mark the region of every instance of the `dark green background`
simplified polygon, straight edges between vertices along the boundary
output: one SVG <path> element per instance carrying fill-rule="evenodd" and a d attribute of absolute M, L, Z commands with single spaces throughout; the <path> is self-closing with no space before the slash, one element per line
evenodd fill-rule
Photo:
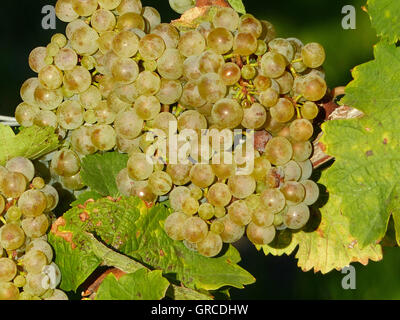
<path fill-rule="evenodd" d="M 351 80 L 350 70 L 355 66 L 372 59 L 372 45 L 377 41 L 368 17 L 360 8 L 366 2 L 362 0 L 287 0 L 283 1 L 261 0 L 244 0 L 248 12 L 255 14 L 259 18 L 267 19 L 275 24 L 279 37 L 296 37 L 306 42 L 317 41 L 325 46 L 327 53 L 326 70 L 329 87 L 345 85 Z M 357 290 L 343 290 L 340 284 L 344 275 L 336 271 L 331 272 L 327 275 L 301 272 L 294 257 L 266 257 L 244 240 L 237 245 L 242 255 L 241 265 L 252 273 L 257 279 L 256 284 L 249 286 L 244 290 L 232 290 L 232 298 L 250 299 L 400 299 L 400 274 L 396 268 L 400 263 L 400 256 L 395 249 L 386 249 L 383 262 L 375 263 L 371 262 L 365 267 L 359 264 L 355 265 L 357 272 Z M 13 115 L 14 109 L 20 101 L 19 89 L 24 80 L 35 75 L 29 68 L 27 59 L 30 51 L 37 46 L 46 45 L 55 31 L 41 29 L 42 7 L 47 4 L 55 5 L 55 0 L 17 0 L 2 2 L 0 25 L 1 34 L 0 41 L 0 83 L 0 115 Z M 349 4 L 354 5 L 357 13 L 357 30 L 343 30 L 341 26 L 342 15 L 341 10 L 343 6 Z M 143 0 L 144 5 L 152 5 L 160 11 L 165 22 L 178 17 L 169 7 L 167 0 Z M 64 32 L 65 24 L 57 21 L 57 32 Z"/>

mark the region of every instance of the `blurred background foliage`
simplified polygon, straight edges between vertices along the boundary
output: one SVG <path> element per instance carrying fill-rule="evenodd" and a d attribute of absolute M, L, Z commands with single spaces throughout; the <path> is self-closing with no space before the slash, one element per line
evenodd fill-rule
<path fill-rule="evenodd" d="M 347 84 L 351 79 L 350 70 L 355 66 L 373 59 L 372 46 L 377 42 L 375 31 L 371 28 L 368 16 L 360 7 L 365 4 L 365 0 L 301 0 L 287 0 L 283 1 L 269 0 L 244 0 L 247 11 L 260 18 L 269 20 L 275 25 L 279 37 L 297 37 L 305 43 L 315 41 L 323 44 L 327 52 L 327 60 L 325 66 L 328 84 L 331 88 Z M 357 290 L 343 290 L 341 284 L 344 275 L 337 271 L 333 271 L 326 275 L 316 274 L 312 272 L 303 273 L 297 266 L 293 256 L 275 257 L 265 256 L 250 245 L 248 241 L 244 240 L 237 244 L 242 256 L 241 265 L 257 278 L 257 282 L 243 290 L 231 290 L 232 299 L 400 299 L 400 273 L 396 270 L 400 262 L 400 255 L 397 249 L 385 248 L 384 261 L 377 263 L 370 262 L 368 266 L 355 265 L 357 274 L 356 282 Z M 31 50 L 37 46 L 45 46 L 55 32 L 64 32 L 65 24 L 57 20 L 57 30 L 43 30 L 41 26 L 42 7 L 49 4 L 54 5 L 56 0 L 15 0 L 2 3 L 0 26 L 1 37 L 0 64 L 1 71 L 0 84 L 0 111 L 2 115 L 12 115 L 16 106 L 20 103 L 19 90 L 24 80 L 35 75 L 30 69 L 28 63 L 28 56 Z M 178 18 L 178 14 L 174 13 L 170 8 L 167 0 L 142 0 L 143 4 L 156 7 L 161 14 L 164 22 Z M 357 28 L 353 30 L 344 30 L 340 24 L 343 18 L 342 9 L 346 5 L 352 5 L 356 8 Z"/>

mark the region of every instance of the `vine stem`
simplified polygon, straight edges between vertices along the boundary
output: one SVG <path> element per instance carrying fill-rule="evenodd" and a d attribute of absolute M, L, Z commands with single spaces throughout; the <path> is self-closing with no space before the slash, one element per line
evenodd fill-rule
<path fill-rule="evenodd" d="M 105 245 L 96 239 L 93 234 L 89 233 L 85 233 L 89 239 L 92 251 L 98 258 L 102 260 L 103 265 L 117 268 L 126 273 L 133 273 L 143 268 L 150 271 L 150 270 L 140 263 L 109 248 Z M 167 290 L 166 296 L 175 300 L 212 300 L 212 297 L 209 296 L 188 288 L 171 284 L 170 290 Z"/>
<path fill-rule="evenodd" d="M 12 117 L 0 115 L 0 123 L 7 126 L 20 126 L 20 125 L 16 120 L 14 117 Z"/>

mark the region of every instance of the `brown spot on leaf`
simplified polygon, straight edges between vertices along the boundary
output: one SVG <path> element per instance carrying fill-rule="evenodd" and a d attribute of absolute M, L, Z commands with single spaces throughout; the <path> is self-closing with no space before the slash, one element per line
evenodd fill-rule
<path fill-rule="evenodd" d="M 111 273 L 115 276 L 118 281 L 122 276 L 124 276 L 126 273 L 119 269 L 115 268 L 112 268 L 107 270 L 102 274 L 90 285 L 86 291 L 82 292 L 82 297 L 89 297 L 93 300 L 101 284 L 107 276 Z"/>
<path fill-rule="evenodd" d="M 384 138 L 383 143 L 385 145 L 389 144 L 388 143 L 388 139 L 386 138 Z"/>
<path fill-rule="evenodd" d="M 368 150 L 366 153 L 366 156 L 369 157 L 374 155 L 374 154 L 372 150 Z"/>
<path fill-rule="evenodd" d="M 213 6 L 230 7 L 227 1 L 223 0 L 197 0 L 196 3 L 196 7 Z"/>
<path fill-rule="evenodd" d="M 159 254 L 160 252 L 160 256 L 164 257 L 165 255 L 164 251 L 161 249 L 160 248 Z"/>
<path fill-rule="evenodd" d="M 89 219 L 89 215 L 87 211 L 83 211 L 79 216 L 81 221 L 84 222 Z"/>

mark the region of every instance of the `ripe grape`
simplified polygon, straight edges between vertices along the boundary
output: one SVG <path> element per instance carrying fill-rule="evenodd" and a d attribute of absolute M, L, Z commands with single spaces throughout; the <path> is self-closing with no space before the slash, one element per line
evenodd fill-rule
<path fill-rule="evenodd" d="M 18 201 L 18 206 L 22 212 L 25 217 L 36 217 L 42 214 L 46 210 L 47 206 L 47 200 L 45 196 L 42 191 L 38 190 L 26 190 L 21 196 Z"/>
<path fill-rule="evenodd" d="M 261 197 L 260 199 L 268 212 L 275 214 L 279 212 L 285 207 L 286 201 L 284 194 L 279 190 L 277 189 L 268 189 L 261 193 Z"/>
<path fill-rule="evenodd" d="M 284 173 L 284 177 L 285 181 L 297 181 L 300 179 L 301 175 L 301 169 L 297 162 L 292 160 L 283 166 Z"/>
<path fill-rule="evenodd" d="M 206 238 L 208 233 L 208 227 L 206 223 L 200 218 L 198 217 L 191 217 L 186 220 L 185 221 L 183 225 L 183 233 L 184 239 L 192 243 L 198 243 Z"/>
<path fill-rule="evenodd" d="M 255 179 L 251 176 L 241 175 L 236 175 L 228 179 L 228 186 L 231 191 L 232 194 L 235 198 L 242 199 L 246 198 L 251 195 L 255 191 L 256 187 L 256 183 Z"/>
<path fill-rule="evenodd" d="M 305 65 L 310 68 L 317 68 L 321 66 L 324 63 L 326 55 L 323 46 L 318 43 L 309 43 L 302 48 L 301 53 L 302 58 Z"/>
<path fill-rule="evenodd" d="M 176 48 L 178 44 L 179 40 L 179 33 L 177 29 L 172 25 L 167 23 L 162 23 L 158 25 L 151 32 L 162 37 L 165 43 L 167 48 Z"/>
<path fill-rule="evenodd" d="M 301 142 L 307 141 L 312 137 L 314 130 L 312 125 L 310 121 L 305 119 L 297 119 L 291 123 L 290 126 L 290 136 L 294 141 Z"/>
<path fill-rule="evenodd" d="M 160 75 L 164 78 L 170 80 L 177 80 L 182 76 L 183 72 L 183 62 L 184 60 L 178 49 L 167 48 L 157 62 L 157 69 Z"/>
<path fill-rule="evenodd" d="M 18 289 L 13 283 L 9 282 L 0 282 L 0 300 L 18 300 L 20 294 Z"/>
<path fill-rule="evenodd" d="M 284 195 L 286 199 L 287 204 L 290 205 L 294 205 L 298 204 L 304 200 L 305 194 L 305 190 L 304 186 L 300 183 L 293 181 L 288 181 L 282 186 L 280 190 Z"/>
<path fill-rule="evenodd" d="M 301 113 L 304 118 L 310 120 L 312 120 L 316 118 L 319 112 L 319 108 L 318 107 L 314 102 L 308 101 L 306 102 L 305 102 L 301 108 Z"/>
<path fill-rule="evenodd" d="M 154 34 L 148 34 L 141 39 L 139 43 L 139 52 L 141 56 L 142 56 L 144 60 L 156 60 L 161 57 L 164 52 L 166 48 L 165 42 L 161 36 Z"/>
<path fill-rule="evenodd" d="M 220 253 L 222 249 L 223 243 L 221 237 L 217 234 L 213 232 L 209 232 L 206 237 L 206 238 L 201 241 L 197 243 L 197 251 L 202 255 L 206 257 L 214 257 Z"/>
<path fill-rule="evenodd" d="M 296 230 L 300 229 L 305 226 L 308 221 L 310 217 L 310 212 L 308 206 L 303 203 L 297 204 L 299 205 L 289 207 L 287 212 L 284 215 L 284 222 L 287 227 L 291 229 Z"/>
<path fill-rule="evenodd" d="M 224 243 L 233 243 L 241 239 L 245 232 L 245 228 L 244 226 L 240 226 L 234 223 L 231 219 L 229 215 L 227 215 L 215 221 L 223 222 L 224 226 L 224 231 L 220 234 L 221 238 Z"/>
<path fill-rule="evenodd" d="M 213 120 L 219 127 L 223 129 L 227 128 L 231 129 L 236 127 L 242 122 L 243 118 L 243 110 L 236 100 L 225 98 L 226 99 L 221 99 L 216 102 L 212 109 L 211 114 Z"/>
<path fill-rule="evenodd" d="M 25 236 L 24 232 L 17 224 L 11 223 L 7 223 L 7 224 L 1 227 L 0 230 L 0 246 L 7 250 L 15 250 L 19 248 L 24 244 L 25 240 Z"/>
<path fill-rule="evenodd" d="M 229 30 L 230 31 L 234 31 L 238 28 L 240 20 L 238 13 L 233 9 L 232 8 L 220 7 L 222 8 L 218 8 L 218 10 L 213 19 L 213 25 L 217 28 L 225 28 Z"/>
<path fill-rule="evenodd" d="M 134 33 L 130 31 L 122 31 L 116 35 L 115 36 L 112 41 L 112 45 L 111 45 L 113 52 L 117 55 L 122 58 L 128 58 L 133 56 L 138 52 L 139 48 L 139 44 L 140 44 L 138 36 Z"/>
<path fill-rule="evenodd" d="M 169 3 L 172 9 L 176 12 L 180 14 L 182 14 L 186 11 L 194 7 L 196 2 L 194 1 L 196 0 L 169 0 Z"/>
<path fill-rule="evenodd" d="M 219 54 L 224 54 L 228 52 L 232 49 L 233 45 L 233 36 L 231 32 L 225 28 L 216 28 L 209 33 L 207 37 L 207 46 Z"/>
<path fill-rule="evenodd" d="M 251 212 L 249 210 L 244 200 L 237 200 L 232 203 L 228 208 L 228 215 L 233 222 L 241 226 L 245 226 L 249 224 L 251 222 L 252 218 Z"/>
<path fill-rule="evenodd" d="M 303 203 L 309 206 L 313 205 L 318 199 L 320 194 L 318 185 L 313 181 L 311 180 L 303 180 L 305 181 L 301 181 L 301 183 L 305 189 L 306 194 L 305 195 L 305 199 L 304 197 Z"/>
<path fill-rule="evenodd" d="M 215 211 L 213 205 L 212 205 L 209 203 L 204 203 L 200 205 L 198 211 L 199 217 L 206 221 L 212 219 L 214 216 Z"/>
<path fill-rule="evenodd" d="M 103 9 L 97 9 L 93 14 L 91 20 L 91 25 L 98 33 L 102 33 L 104 32 L 113 30 L 116 24 L 116 19 L 114 15 L 111 11 Z"/>
<path fill-rule="evenodd" d="M 237 64 L 230 62 L 228 62 L 221 66 L 218 73 L 224 83 L 228 86 L 233 85 L 239 81 L 241 77 L 241 71 Z"/>
<path fill-rule="evenodd" d="M 51 162 L 51 167 L 53 171 L 57 174 L 61 176 L 72 176 L 79 172 L 80 168 L 80 160 L 78 156 L 74 151 L 64 148 L 55 154 Z M 92 140 L 93 142 L 93 137 Z"/>
<path fill-rule="evenodd" d="M 231 192 L 229 188 L 226 184 L 222 183 L 214 183 L 209 189 L 207 194 L 207 198 L 210 204 L 217 207 L 224 207 L 228 205 L 230 203 L 232 196 Z"/>
<path fill-rule="evenodd" d="M 0 258 L 0 282 L 5 282 L 12 281 L 16 275 L 17 273 L 17 267 L 15 263 L 12 259 L 6 258 Z"/>
<path fill-rule="evenodd" d="M 279 99 L 279 93 L 271 87 L 260 93 L 260 97 L 259 98 L 262 105 L 269 108 L 274 106 L 278 103 Z"/>
<path fill-rule="evenodd" d="M 201 54 L 204 50 L 206 46 L 206 42 L 202 35 L 198 31 L 194 30 L 184 32 L 180 38 L 178 45 L 178 49 L 181 55 L 185 57 L 187 57 L 195 55 L 197 56 Z"/>
<path fill-rule="evenodd" d="M 191 169 L 189 174 L 191 182 L 201 188 L 205 188 L 209 186 L 214 182 L 215 176 L 213 171 L 211 165 L 207 164 L 195 164 Z"/>
<path fill-rule="evenodd" d="M 256 52 L 258 45 L 257 38 L 251 33 L 244 32 L 240 32 L 234 37 L 233 48 L 234 53 L 245 56 L 248 56 Z"/>
<path fill-rule="evenodd" d="M 268 43 L 268 45 L 271 51 L 274 52 L 278 53 L 284 57 L 285 57 L 286 61 L 290 63 L 293 60 L 295 51 L 291 43 L 291 42 L 286 39 L 280 38 L 275 38 Z"/>
<path fill-rule="evenodd" d="M 11 172 L 18 172 L 23 174 L 27 180 L 27 181 L 31 181 L 33 178 L 35 173 L 35 169 L 33 164 L 29 159 L 22 157 L 16 157 L 7 161 L 5 168 L 9 170 Z"/>
<path fill-rule="evenodd" d="M 290 161 L 292 157 L 293 153 L 293 149 L 291 144 L 286 138 L 282 137 L 274 137 L 268 142 L 265 148 L 265 156 L 272 164 L 277 165 L 283 165 Z"/>
<path fill-rule="evenodd" d="M 21 196 L 24 191 L 25 191 L 27 186 L 27 182 L 26 178 L 22 173 L 18 172 L 6 172 L 3 177 L 0 181 L 0 189 L 6 198 L 17 198 Z"/>
<path fill-rule="evenodd" d="M 286 62 L 284 56 L 276 52 L 268 52 L 262 57 L 261 62 L 261 70 L 264 76 L 266 76 L 270 78 L 276 78 L 280 77 L 284 74 L 286 67 Z"/>
<path fill-rule="evenodd" d="M 145 154 L 141 153 L 134 153 L 130 155 L 127 165 L 129 175 L 132 179 L 137 180 L 144 180 L 149 178 L 153 171 L 153 164 L 151 160 Z"/>
<path fill-rule="evenodd" d="M 183 240 L 185 239 L 184 234 L 184 225 L 185 221 L 189 218 L 186 214 L 179 212 L 175 212 L 168 216 L 164 223 L 164 229 L 167 234 L 171 239 L 176 240 Z"/>
<path fill-rule="evenodd" d="M 246 232 L 248 238 L 253 244 L 260 245 L 266 245 L 272 242 L 275 237 L 276 231 L 274 227 L 274 226 L 263 227 L 259 226 L 252 222 L 248 226 Z"/>

